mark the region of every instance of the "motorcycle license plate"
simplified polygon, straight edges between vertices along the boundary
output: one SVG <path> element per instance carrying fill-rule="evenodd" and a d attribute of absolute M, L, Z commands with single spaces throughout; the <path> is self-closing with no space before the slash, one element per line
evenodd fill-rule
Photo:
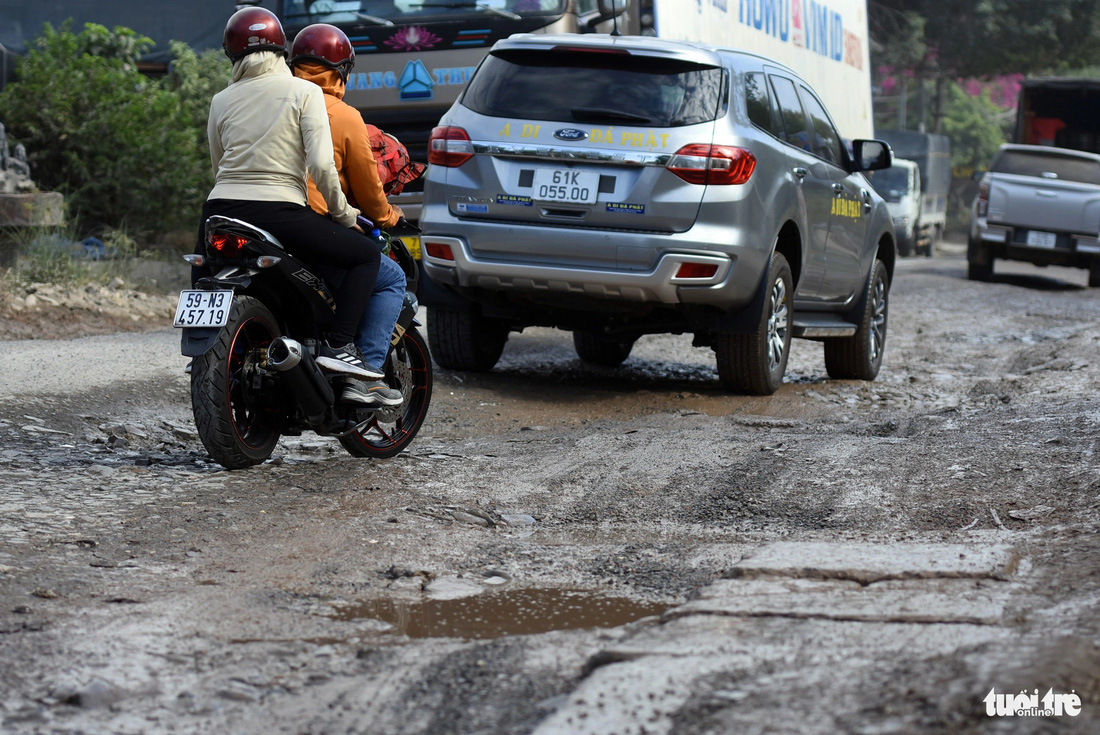
<path fill-rule="evenodd" d="M 186 290 L 181 291 L 172 326 L 179 328 L 206 327 L 222 327 L 227 323 L 233 295 L 233 291 L 229 290 L 208 291 L 204 290 Z"/>
<path fill-rule="evenodd" d="M 534 173 L 533 182 L 534 200 L 584 204 L 591 204 L 596 201 L 599 185 L 599 173 L 579 171 L 563 168 L 537 168 Z"/>

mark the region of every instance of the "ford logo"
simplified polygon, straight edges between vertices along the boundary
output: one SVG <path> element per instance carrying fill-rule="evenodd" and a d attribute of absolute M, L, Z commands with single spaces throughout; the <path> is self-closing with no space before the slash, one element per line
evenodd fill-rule
<path fill-rule="evenodd" d="M 588 137 L 588 133 L 582 130 L 573 128 L 563 128 L 565 129 L 560 129 L 554 133 L 554 137 L 555 137 L 564 141 L 578 141 L 586 139 Z"/>

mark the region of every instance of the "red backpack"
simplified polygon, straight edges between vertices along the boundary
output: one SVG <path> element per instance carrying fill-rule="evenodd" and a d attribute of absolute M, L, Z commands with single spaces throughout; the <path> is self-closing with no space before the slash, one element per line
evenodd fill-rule
<path fill-rule="evenodd" d="M 426 169 L 426 164 L 411 161 L 409 154 L 405 146 L 395 137 L 370 124 L 366 124 L 372 151 L 377 163 L 378 173 L 386 195 L 399 194 L 407 184 L 422 176 Z"/>

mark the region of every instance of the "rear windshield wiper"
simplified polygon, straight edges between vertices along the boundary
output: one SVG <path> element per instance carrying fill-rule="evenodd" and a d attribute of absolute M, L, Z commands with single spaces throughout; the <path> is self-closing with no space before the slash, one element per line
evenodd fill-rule
<path fill-rule="evenodd" d="M 573 108 L 571 112 L 573 119 L 577 121 L 599 122 L 603 121 L 612 122 L 628 122 L 647 123 L 651 121 L 651 118 L 640 115 L 602 108 L 593 108 L 583 107 L 581 108 Z"/>
<path fill-rule="evenodd" d="M 471 2 L 424 2 L 411 4 L 411 7 L 420 7 L 458 9 L 468 8 L 501 16 L 513 20 L 521 20 L 522 16 L 512 12 L 481 3 Z"/>

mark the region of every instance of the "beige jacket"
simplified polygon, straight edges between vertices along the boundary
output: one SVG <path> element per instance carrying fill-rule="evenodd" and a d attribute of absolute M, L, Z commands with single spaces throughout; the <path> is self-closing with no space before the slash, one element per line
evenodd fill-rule
<path fill-rule="evenodd" d="M 287 201 L 307 206 L 307 174 L 315 181 L 335 221 L 347 227 L 354 225 L 357 212 L 343 194 L 334 161 L 331 135 L 323 92 L 315 84 L 294 77 L 279 53 L 259 50 L 235 62 L 230 85 L 212 98 L 208 123 L 208 137 L 216 184 L 207 198 L 263 201 Z"/>

